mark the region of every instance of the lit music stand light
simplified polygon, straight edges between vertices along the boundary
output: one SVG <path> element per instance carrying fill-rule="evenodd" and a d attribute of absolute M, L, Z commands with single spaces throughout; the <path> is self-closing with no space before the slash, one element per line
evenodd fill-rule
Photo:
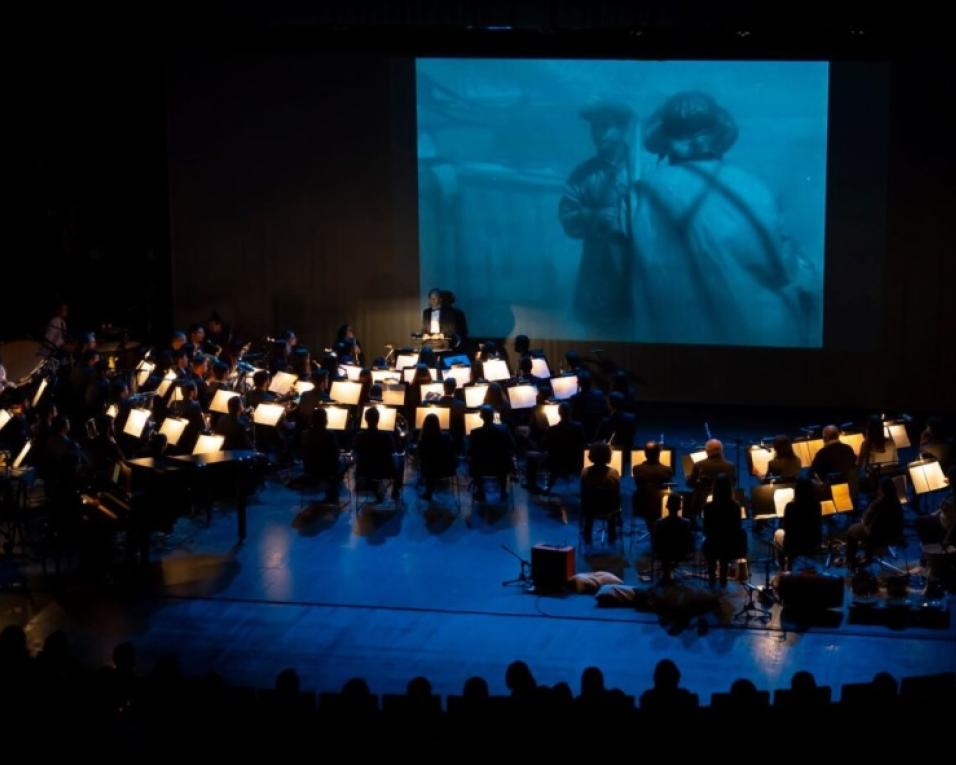
<path fill-rule="evenodd" d="M 221 435 L 201 435 L 199 436 L 192 452 L 193 455 L 206 454 L 222 451 L 222 447 L 224 443 L 225 437 Z"/>
<path fill-rule="evenodd" d="M 209 410 L 215 413 L 228 414 L 228 403 L 230 399 L 239 396 L 237 392 L 219 389 L 221 390 L 217 390 L 210 404 Z"/>
<path fill-rule="evenodd" d="M 392 381 L 397 382 L 401 381 L 401 373 L 395 370 L 389 369 L 375 369 L 371 370 L 372 383 L 382 383 L 388 381 Z"/>
<path fill-rule="evenodd" d="M 362 385 L 363 384 L 349 381 L 336 381 L 332 383 L 330 393 L 330 399 L 340 404 L 349 405 L 358 405 L 361 397 Z"/>
<path fill-rule="evenodd" d="M 42 378 L 37 390 L 32 401 L 32 406 L 35 407 L 37 406 L 48 386 L 48 381 L 46 378 Z"/>
<path fill-rule="evenodd" d="M 446 407 L 428 406 L 416 407 L 415 429 L 421 430 L 425 417 L 429 414 L 433 413 L 437 415 L 439 420 L 439 426 L 441 430 L 448 430 L 450 426 L 450 409 Z"/>
<path fill-rule="evenodd" d="M 282 405 L 276 404 L 262 403 L 255 408 L 253 414 L 253 422 L 257 425 L 272 427 L 277 427 L 285 413 L 285 409 Z"/>
<path fill-rule="evenodd" d="M 660 454 L 660 464 L 670 467 L 673 467 L 673 449 L 669 447 L 661 447 Z M 632 451 L 632 462 L 634 466 L 643 464 L 647 461 L 646 454 L 644 449 L 636 449 Z"/>
<path fill-rule="evenodd" d="M 141 438 L 151 413 L 150 410 L 141 408 L 132 408 L 129 412 L 123 431 L 126 434 L 134 438 Z"/>
<path fill-rule="evenodd" d="M 537 405 L 538 391 L 537 387 L 532 385 L 518 385 L 506 389 L 509 401 L 512 409 L 526 409 L 535 407 Z"/>
<path fill-rule="evenodd" d="M 183 434 L 188 424 L 188 420 L 174 417 L 166 417 L 158 431 L 166 437 L 168 445 L 176 446 Z"/>
<path fill-rule="evenodd" d="M 115 420 L 118 415 L 119 411 L 117 404 L 110 404 L 106 410 L 106 415 L 111 418 Z"/>
<path fill-rule="evenodd" d="M 146 359 L 142 359 L 136 367 L 133 378 L 135 391 L 146 383 L 153 371 L 155 371 L 156 365 Z"/>
<path fill-rule="evenodd" d="M 682 456 L 682 465 L 685 477 L 689 477 L 692 472 L 694 464 L 707 458 L 706 450 L 700 449 L 689 453 Z"/>
<path fill-rule="evenodd" d="M 268 390 L 280 396 L 285 396 L 289 394 L 298 379 L 297 375 L 279 371 L 273 376 L 269 386 Z"/>
<path fill-rule="evenodd" d="M 821 501 L 821 513 L 825 516 L 843 513 L 852 512 L 854 508 L 852 497 L 850 491 L 850 487 L 848 483 L 831 484 L 830 489 L 831 499 Z"/>
<path fill-rule="evenodd" d="M 885 422 L 884 427 L 884 433 L 887 438 L 891 438 L 898 449 L 905 448 L 909 448 L 911 444 L 906 427 L 905 421 L 901 420 L 897 421 Z"/>
<path fill-rule="evenodd" d="M 345 431 L 347 427 L 349 409 L 341 406 L 327 405 L 322 407 L 327 414 L 327 426 L 329 430 L 340 431 Z"/>
<path fill-rule="evenodd" d="M 4 410 L 0 410 L 0 430 L 2 430 L 13 418 L 8 410 L 2 409 Z"/>
<path fill-rule="evenodd" d="M 433 398 L 441 398 L 444 394 L 444 385 L 440 382 L 434 382 L 430 383 L 424 383 L 420 385 L 420 397 L 421 401 L 427 401 L 430 395 Z"/>
<path fill-rule="evenodd" d="M 380 417 L 378 425 L 379 430 L 391 432 L 395 430 L 396 422 L 397 410 L 391 407 L 382 405 L 371 405 L 363 407 L 361 419 L 361 429 L 367 430 L 368 426 L 365 417 L 366 412 L 373 408 L 378 410 Z"/>
<path fill-rule="evenodd" d="M 907 469 L 916 494 L 921 495 L 947 488 L 949 484 L 938 461 L 929 459 L 913 461 L 907 464 Z"/>
<path fill-rule="evenodd" d="M 536 378 L 543 379 L 551 379 L 551 372 L 547 361 L 548 360 L 542 357 L 533 357 L 532 362 L 531 375 Z"/>
<path fill-rule="evenodd" d="M 792 443 L 795 454 L 801 459 L 801 467 L 805 468 L 810 467 L 816 454 L 824 446 L 822 438 L 814 438 L 810 439 L 795 439 Z"/>
<path fill-rule="evenodd" d="M 504 360 L 498 359 L 490 359 L 482 362 L 482 376 L 485 380 L 492 382 L 510 379 L 511 375 Z"/>
<path fill-rule="evenodd" d="M 17 469 L 21 467 L 32 447 L 32 441 L 28 440 L 24 445 L 12 464 L 12 469 Z"/>
<path fill-rule="evenodd" d="M 444 371 L 443 376 L 445 379 L 452 378 L 456 380 L 457 388 L 463 388 L 471 382 L 473 372 L 471 366 L 455 366 Z"/>
<path fill-rule="evenodd" d="M 407 367 L 414 367 L 418 364 L 419 354 L 415 353 L 416 354 L 401 354 L 397 355 L 395 369 L 400 372 Z"/>
<path fill-rule="evenodd" d="M 623 475 L 623 451 L 620 449 L 611 449 L 611 459 L 609 466 L 617 470 L 620 475 Z M 593 465 L 588 455 L 589 453 L 589 449 L 584 449 L 584 464 L 586 468 Z"/>
<path fill-rule="evenodd" d="M 161 397 L 165 397 L 176 379 L 176 375 L 172 370 L 168 370 L 157 388 L 157 394 Z"/>
<path fill-rule="evenodd" d="M 407 367 L 402 372 L 402 378 L 405 383 L 412 384 L 417 373 L 417 367 Z M 438 373 L 436 369 L 429 368 L 428 371 L 430 380 L 434 381 L 438 380 Z"/>
<path fill-rule="evenodd" d="M 774 449 L 762 444 L 754 444 L 749 447 L 747 454 L 751 474 L 756 476 L 762 480 L 766 477 L 769 470 L 769 464 L 775 455 Z"/>
<path fill-rule="evenodd" d="M 484 425 L 479 412 L 465 412 L 465 436 L 470 435 L 474 429 L 482 427 Z"/>
<path fill-rule="evenodd" d="M 567 375 L 569 376 L 554 377 L 550 380 L 555 400 L 565 400 L 569 399 L 578 393 L 579 388 L 577 375 Z"/>
<path fill-rule="evenodd" d="M 478 408 L 484 404 L 489 386 L 486 384 L 480 384 L 471 386 L 464 388 L 465 403 L 468 408 Z"/>
<path fill-rule="evenodd" d="M 357 382 L 360 378 L 362 370 L 361 366 L 349 364 L 345 364 L 338 367 L 339 374 L 346 377 L 350 381 Z"/>
<path fill-rule="evenodd" d="M 405 403 L 406 389 L 405 385 L 400 383 L 386 383 L 383 388 L 383 404 L 390 406 L 404 406 Z"/>
<path fill-rule="evenodd" d="M 848 445 L 853 449 L 854 455 L 859 456 L 860 449 L 865 437 L 863 433 L 857 432 L 846 432 L 840 434 L 839 439 L 842 443 Z"/>
<path fill-rule="evenodd" d="M 540 407 L 542 412 L 548 423 L 548 427 L 552 427 L 560 422 L 559 404 L 555 404 L 544 404 Z"/>
<path fill-rule="evenodd" d="M 314 382 L 303 380 L 297 380 L 293 387 L 294 392 L 298 395 L 301 395 L 307 392 L 314 390 L 315 386 Z"/>
<path fill-rule="evenodd" d="M 767 484 L 755 486 L 751 494 L 751 502 L 754 521 L 764 521 L 783 517 L 785 510 L 786 504 L 794 499 L 795 486 L 792 482 L 784 484 Z"/>

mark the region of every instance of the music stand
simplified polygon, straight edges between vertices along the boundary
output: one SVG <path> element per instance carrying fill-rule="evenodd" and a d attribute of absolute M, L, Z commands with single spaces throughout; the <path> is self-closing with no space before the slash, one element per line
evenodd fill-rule
<path fill-rule="evenodd" d="M 32 441 L 28 440 L 24 445 L 13 462 L 11 466 L 14 469 L 19 469 L 23 464 L 32 447 Z"/>
<path fill-rule="evenodd" d="M 323 405 L 322 408 L 326 411 L 327 417 L 327 426 L 329 430 L 340 431 L 346 431 L 349 411 L 346 407 L 331 405 Z"/>
<path fill-rule="evenodd" d="M 399 372 L 408 367 L 414 367 L 418 364 L 419 357 L 419 353 L 400 353 L 396 358 L 396 362 L 395 369 Z"/>
<path fill-rule="evenodd" d="M 332 383 L 330 391 L 330 399 L 340 404 L 349 405 L 353 406 L 358 405 L 361 397 L 362 385 L 363 384 L 349 381 L 336 381 Z"/>
<path fill-rule="evenodd" d="M 165 397 L 176 379 L 176 375 L 172 370 L 168 370 L 159 384 L 156 391 L 160 397 Z"/>
<path fill-rule="evenodd" d="M 224 442 L 224 436 L 220 435 L 203 435 L 199 436 L 192 452 L 193 455 L 206 454 L 222 451 L 222 447 Z"/>
<path fill-rule="evenodd" d="M 347 364 L 338 366 L 339 374 L 346 377 L 349 381 L 358 382 L 360 378 L 362 370 L 362 366 Z"/>
<path fill-rule="evenodd" d="M 471 366 L 461 366 L 457 365 L 443 371 L 443 375 L 444 379 L 452 378 L 456 380 L 457 388 L 463 388 L 471 383 L 473 371 Z"/>
<path fill-rule="evenodd" d="M 751 474 L 756 476 L 762 480 L 766 478 L 769 471 L 769 464 L 776 454 L 772 448 L 761 444 L 752 444 L 747 450 L 747 457 L 749 470 Z"/>
<path fill-rule="evenodd" d="M 549 427 L 552 427 L 560 422 L 559 408 L 560 404 L 546 403 L 540 407 L 541 411 L 547 422 Z"/>
<path fill-rule="evenodd" d="M 465 425 L 465 435 L 469 436 L 474 429 L 482 427 L 484 424 L 479 412 L 466 412 L 464 417 Z"/>
<path fill-rule="evenodd" d="M 166 417 L 160 428 L 159 432 L 166 437 L 168 445 L 177 446 L 188 424 L 188 420 L 174 417 Z"/>
<path fill-rule="evenodd" d="M 217 390 L 210 404 L 209 410 L 215 413 L 228 414 L 228 402 L 230 399 L 240 395 L 233 391 L 221 390 Z"/>
<path fill-rule="evenodd" d="M 911 442 L 909 438 L 905 420 L 897 420 L 893 421 L 886 421 L 884 425 L 884 432 L 886 437 L 892 439 L 898 449 L 907 448 L 911 447 Z"/>
<path fill-rule="evenodd" d="M 125 434 L 138 439 L 142 437 L 143 433 L 151 414 L 150 410 L 141 408 L 132 408 L 129 412 L 123 431 Z"/>
<path fill-rule="evenodd" d="M 611 459 L 609 466 L 618 471 L 619 475 L 623 475 L 623 449 L 613 448 L 611 450 Z M 586 448 L 584 451 L 584 466 L 589 467 L 593 465 L 589 457 L 590 448 Z"/>
<path fill-rule="evenodd" d="M 377 409 L 380 417 L 378 425 L 378 429 L 382 431 L 393 432 L 396 427 L 396 422 L 397 410 L 391 407 L 383 405 L 366 405 L 362 411 L 360 428 L 367 431 L 368 427 L 365 417 L 366 412 L 370 409 Z"/>
<path fill-rule="evenodd" d="M 1 430 L 14 418 L 9 411 L 5 409 L 0 410 L 0 430 Z"/>
<path fill-rule="evenodd" d="M 706 450 L 700 449 L 696 449 L 693 451 L 682 455 L 682 466 L 685 478 L 690 476 L 693 470 L 693 465 L 707 458 Z"/>
<path fill-rule="evenodd" d="M 440 430 L 447 431 L 450 427 L 450 409 L 446 407 L 434 406 L 419 406 L 416 409 L 415 430 L 421 430 L 423 423 L 426 416 L 433 413 L 438 416 Z"/>
<path fill-rule="evenodd" d="M 579 387 L 577 375 L 563 375 L 565 376 L 551 378 L 550 382 L 555 399 L 560 400 L 566 400 L 572 397 L 578 393 Z"/>
<path fill-rule="evenodd" d="M 482 363 L 482 377 L 489 382 L 495 382 L 510 379 L 511 375 L 504 360 L 498 359 L 488 359 Z"/>
<path fill-rule="evenodd" d="M 45 377 L 42 378 L 35 394 L 32 401 L 32 405 L 35 409 L 42 397 L 48 386 L 48 381 Z"/>
<path fill-rule="evenodd" d="M 859 456 L 860 449 L 865 437 L 863 433 L 852 431 L 850 432 L 842 432 L 839 436 L 840 442 L 850 446 L 853 450 L 855 456 Z"/>
<path fill-rule="evenodd" d="M 301 395 L 315 389 L 315 383 L 303 380 L 297 380 L 293 387 L 294 394 Z"/>
<path fill-rule="evenodd" d="M 289 394 L 298 379 L 296 375 L 279 371 L 273 376 L 269 386 L 268 390 L 280 396 L 285 396 Z"/>
<path fill-rule="evenodd" d="M 404 406 L 405 403 L 406 389 L 405 385 L 400 383 L 385 383 L 382 391 L 383 395 L 383 404 L 390 406 Z"/>
<path fill-rule="evenodd" d="M 546 358 L 540 357 L 532 357 L 532 362 L 531 375 L 536 378 L 541 379 L 551 379 L 551 372 Z"/>
<path fill-rule="evenodd" d="M 795 439 L 792 443 L 794 451 L 801 461 L 801 467 L 804 468 L 810 467 L 816 454 L 824 446 L 822 438 L 812 438 L 809 437 L 801 439 Z"/>
<path fill-rule="evenodd" d="M 372 383 L 401 382 L 401 373 L 392 369 L 373 369 L 371 371 Z"/>
<path fill-rule="evenodd" d="M 145 384 L 157 366 L 146 359 L 142 359 L 136 367 L 133 377 L 134 391 L 136 391 Z"/>
<path fill-rule="evenodd" d="M 660 464 L 669 467 L 673 467 L 673 459 L 674 449 L 670 447 L 661 447 L 659 456 Z M 646 454 L 644 449 L 634 449 L 632 452 L 632 466 L 642 465 L 647 461 Z"/>
<path fill-rule="evenodd" d="M 489 387 L 487 384 L 477 384 L 463 388 L 467 408 L 478 408 L 485 402 L 485 398 Z"/>
<path fill-rule="evenodd" d="M 518 385 L 506 389 L 511 408 L 515 410 L 532 408 L 536 406 L 538 395 L 538 390 L 536 386 L 530 385 Z"/>
<path fill-rule="evenodd" d="M 285 414 L 285 408 L 280 404 L 261 403 L 253 410 L 253 422 L 257 425 L 271 427 L 277 427 L 279 423 Z"/>
<path fill-rule="evenodd" d="M 420 384 L 420 400 L 424 402 L 424 401 L 442 397 L 444 394 L 444 384 L 441 382 L 434 382 L 430 383 L 424 383 Z"/>
<path fill-rule="evenodd" d="M 417 367 L 406 367 L 402 372 L 402 381 L 408 384 L 413 383 L 417 374 Z M 430 368 L 428 370 L 430 380 L 434 381 L 438 380 L 438 370 Z"/>

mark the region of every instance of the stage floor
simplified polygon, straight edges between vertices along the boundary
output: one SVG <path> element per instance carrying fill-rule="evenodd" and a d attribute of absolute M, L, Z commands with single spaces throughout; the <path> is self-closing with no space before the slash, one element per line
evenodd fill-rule
<path fill-rule="evenodd" d="M 0 600 L 0 624 L 23 623 L 35 649 L 53 629 L 66 628 L 79 655 L 93 665 L 107 662 L 113 645 L 124 639 L 134 640 L 144 670 L 163 652 L 176 652 L 186 673 L 219 672 L 232 684 L 271 687 L 277 672 L 290 665 L 299 671 L 305 690 L 337 690 L 350 676 L 366 677 L 374 693 L 400 692 L 412 676 L 427 675 L 438 694 L 459 693 L 468 676 L 484 675 L 493 692 L 504 692 L 504 670 L 511 660 L 525 659 L 540 682 L 568 681 L 576 690 L 582 670 L 592 664 L 604 670 L 607 684 L 635 694 L 650 686 L 654 663 L 666 656 L 678 662 L 686 687 L 706 698 L 744 676 L 766 690 L 788 686 L 793 671 L 810 670 L 821 684 L 834 685 L 868 680 L 880 669 L 899 676 L 956 669 L 956 628 L 898 627 L 853 624 L 846 607 L 826 623 L 798 624 L 782 618 L 777 606 L 769 623 L 733 617 L 747 597 L 741 584 L 729 583 L 718 611 L 705 617 L 709 629 L 699 635 L 696 621 L 682 631 L 667 630 L 654 613 L 598 607 L 592 595 L 543 596 L 501 583 L 518 575 L 519 565 L 503 544 L 527 558 L 534 543 L 579 545 L 576 514 L 566 518 L 517 487 L 513 506 L 479 508 L 462 490 L 460 514 L 448 489 L 438 493 L 440 507 L 432 513 L 418 497 L 410 467 L 403 508 L 393 514 L 309 506 L 311 500 L 271 478 L 250 505 L 248 539 L 237 545 L 234 510 L 217 507 L 208 526 L 204 517 L 182 519 L 171 534 L 157 542 L 150 586 L 130 594 L 115 588 L 69 584 L 55 593 L 37 575 L 27 577 L 28 587 L 9 585 L 23 573 L 7 561 L 2 570 L 7 586 Z M 577 568 L 617 570 L 629 584 L 642 584 L 637 569 L 649 565 L 648 541 L 627 536 L 620 555 L 577 556 Z M 765 534 L 752 540 L 752 556 L 766 557 Z M 918 548 L 913 538 L 904 557 L 914 564 Z M 626 481 L 626 527 L 630 522 L 630 480 Z M 690 578 L 685 586 L 707 590 L 706 581 Z M 764 582 L 763 566 L 754 566 L 752 582 Z"/>

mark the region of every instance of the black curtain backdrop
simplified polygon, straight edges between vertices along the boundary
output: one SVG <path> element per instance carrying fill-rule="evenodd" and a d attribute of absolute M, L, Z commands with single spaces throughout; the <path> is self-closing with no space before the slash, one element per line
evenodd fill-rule
<path fill-rule="evenodd" d="M 421 303 L 418 293 L 413 61 L 381 54 L 249 49 L 239 52 L 198 53 L 180 50 L 167 56 L 167 87 L 171 247 L 175 319 L 181 326 L 217 308 L 247 336 L 264 336 L 290 327 L 314 350 L 329 344 L 339 323 L 350 322 L 370 355 L 384 354 L 384 344 L 404 345 L 419 322 Z M 644 378 L 643 399 L 660 401 L 862 406 L 880 409 L 954 410 L 953 306 L 952 139 L 947 135 L 946 62 L 922 56 L 898 60 L 891 68 L 888 174 L 875 173 L 829 192 L 843 195 L 846 213 L 828 230 L 828 245 L 839 266 L 828 278 L 828 312 L 843 312 L 837 332 L 827 329 L 828 347 L 821 351 L 600 344 L 604 354 Z M 888 140 L 877 116 L 857 120 L 861 154 Z M 882 280 L 856 278 L 873 264 L 873 248 L 860 249 L 876 229 L 886 241 Z M 568 344 L 532 340 L 556 359 Z M 576 343 L 585 355 L 594 345 Z"/>

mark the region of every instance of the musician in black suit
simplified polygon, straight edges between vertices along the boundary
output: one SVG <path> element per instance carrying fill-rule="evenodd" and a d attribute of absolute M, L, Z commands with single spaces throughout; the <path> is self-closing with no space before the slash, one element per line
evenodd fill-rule
<path fill-rule="evenodd" d="M 386 480 L 392 481 L 392 499 L 397 500 L 400 496 L 404 470 L 404 464 L 401 457 L 396 455 L 396 446 L 392 433 L 378 429 L 380 414 L 377 408 L 370 408 L 365 411 L 366 430 L 359 430 L 355 437 L 354 448 L 356 463 L 356 479 L 373 483 L 377 498 L 381 502 L 385 497 L 379 481 Z"/>
<path fill-rule="evenodd" d="M 508 475 L 512 472 L 514 463 L 514 441 L 506 426 L 494 424 L 495 409 L 487 403 L 480 408 L 480 415 L 483 425 L 471 432 L 468 452 L 470 464 L 470 476 L 476 480 L 476 499 L 480 502 L 485 502 L 485 492 L 481 478 L 485 476 L 493 476 L 498 480 L 502 496 L 506 494 Z"/>
<path fill-rule="evenodd" d="M 736 486 L 737 479 L 735 466 L 724 458 L 723 445 L 718 439 L 711 439 L 705 444 L 706 458 L 696 463 L 690 475 L 687 479 L 687 485 L 694 490 L 692 510 L 695 515 L 699 514 L 707 500 L 707 495 L 711 493 L 716 479 L 721 474 L 726 475 L 732 486 Z"/>
<path fill-rule="evenodd" d="M 250 435 L 251 425 L 248 419 L 241 414 L 241 400 L 239 396 L 232 396 L 227 403 L 228 413 L 220 417 L 216 424 L 215 433 L 224 436 L 222 450 L 247 450 L 252 448 Z"/>
<path fill-rule="evenodd" d="M 423 310 L 422 319 L 422 333 L 432 335 L 440 333 L 455 346 L 459 345 L 468 335 L 467 323 L 464 312 L 454 307 L 454 297 L 452 293 L 434 288 L 428 292 L 429 306 Z"/>
<path fill-rule="evenodd" d="M 643 517 L 647 525 L 648 530 L 653 533 L 655 524 L 660 515 L 660 493 L 668 482 L 672 481 L 675 472 L 671 467 L 664 465 L 660 462 L 660 445 L 654 441 L 648 441 L 645 445 L 644 450 L 646 461 L 633 467 L 632 473 L 636 486 L 636 490 L 632 498 L 634 515 Z"/>
<path fill-rule="evenodd" d="M 566 400 L 558 406 L 559 422 L 549 428 L 544 434 L 541 452 L 529 452 L 527 456 L 526 469 L 526 488 L 534 494 L 541 491 L 537 484 L 537 473 L 542 466 L 550 472 L 550 480 L 543 490 L 547 494 L 558 477 L 579 476 L 583 467 L 583 453 L 587 444 L 582 425 L 572 419 L 572 408 Z"/>
<path fill-rule="evenodd" d="M 188 381 L 181 384 L 182 400 L 175 402 L 170 409 L 172 415 L 182 419 L 186 419 L 188 423 L 181 436 L 177 446 L 183 453 L 190 454 L 195 445 L 199 435 L 205 431 L 205 423 L 201 406 L 198 400 L 198 389 L 194 382 Z"/>
<path fill-rule="evenodd" d="M 449 432 L 454 444 L 456 453 L 462 453 L 464 445 L 465 431 L 465 403 L 456 397 L 457 381 L 450 377 L 443 381 L 444 394 L 438 402 L 439 406 L 450 409 L 449 418 Z"/>

